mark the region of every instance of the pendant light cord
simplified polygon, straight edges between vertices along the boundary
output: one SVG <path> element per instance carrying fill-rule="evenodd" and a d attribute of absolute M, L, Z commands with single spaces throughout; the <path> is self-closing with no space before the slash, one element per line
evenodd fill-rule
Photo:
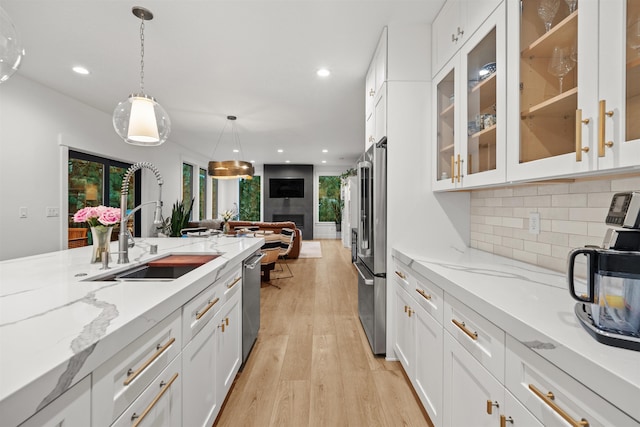
<path fill-rule="evenodd" d="M 229 123 L 229 120 L 227 120 L 224 125 L 223 129 L 220 134 L 211 156 L 211 158 L 214 158 L 216 152 L 222 138 Z"/>
<path fill-rule="evenodd" d="M 143 95 L 144 93 L 144 18 L 141 18 L 140 33 L 140 40 L 141 44 L 140 57 L 141 55 L 140 64 L 140 90 Z"/>

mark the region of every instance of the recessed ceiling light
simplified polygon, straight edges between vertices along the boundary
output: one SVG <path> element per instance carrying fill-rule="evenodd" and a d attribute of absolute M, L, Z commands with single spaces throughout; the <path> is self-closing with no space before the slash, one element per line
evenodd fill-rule
<path fill-rule="evenodd" d="M 250 160 L 250 163 L 255 163 L 255 160 Z"/>
<path fill-rule="evenodd" d="M 320 68 L 322 69 L 317 70 L 317 75 L 321 77 L 328 77 L 331 73 L 328 69 L 324 68 Z"/>
<path fill-rule="evenodd" d="M 238 153 L 240 151 L 237 149 L 233 149 L 234 154 L 235 153 Z"/>
<path fill-rule="evenodd" d="M 282 149 L 278 149 L 277 152 L 279 153 L 283 153 L 284 150 Z"/>
<path fill-rule="evenodd" d="M 285 160 L 285 163 L 290 163 L 290 160 Z"/>
<path fill-rule="evenodd" d="M 322 151 L 323 153 L 327 153 L 329 151 L 327 149 L 323 149 Z"/>
<path fill-rule="evenodd" d="M 326 160 L 322 160 L 322 163 L 326 163 L 327 161 Z"/>
<path fill-rule="evenodd" d="M 84 67 L 80 66 L 75 66 L 71 69 L 75 72 L 82 75 L 86 75 L 90 74 L 89 70 Z"/>

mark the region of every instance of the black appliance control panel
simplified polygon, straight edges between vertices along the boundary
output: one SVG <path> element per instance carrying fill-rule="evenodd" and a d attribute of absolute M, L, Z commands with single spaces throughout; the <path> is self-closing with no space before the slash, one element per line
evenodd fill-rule
<path fill-rule="evenodd" d="M 640 192 L 625 192 L 614 194 L 606 219 L 606 224 L 609 225 L 627 228 L 636 229 L 640 228 Z"/>

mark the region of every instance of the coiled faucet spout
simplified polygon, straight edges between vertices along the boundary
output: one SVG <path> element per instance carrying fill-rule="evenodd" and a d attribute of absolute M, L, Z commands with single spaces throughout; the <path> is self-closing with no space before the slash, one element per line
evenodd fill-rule
<path fill-rule="evenodd" d="M 127 214 L 127 204 L 130 180 L 131 176 L 139 169 L 146 168 L 152 171 L 156 177 L 159 190 L 154 213 L 154 224 L 158 229 L 163 225 L 162 212 L 162 190 L 163 180 L 157 168 L 152 164 L 148 162 L 138 162 L 128 168 L 123 178 L 121 192 L 121 218 L 119 240 L 118 264 L 129 263 L 128 252 L 130 234 L 127 227 L 128 221 L 132 214 L 138 210 L 144 205 L 155 202 L 149 202 L 143 203 L 134 208 Z"/>

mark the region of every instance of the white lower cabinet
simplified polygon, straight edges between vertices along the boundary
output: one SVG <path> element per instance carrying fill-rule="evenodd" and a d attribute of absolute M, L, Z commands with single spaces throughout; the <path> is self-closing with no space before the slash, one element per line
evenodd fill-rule
<path fill-rule="evenodd" d="M 409 316 L 412 303 L 408 294 L 400 287 L 396 285 L 396 338 L 394 348 L 396 355 L 399 359 L 408 377 L 413 381 L 414 373 L 415 347 L 415 329 L 414 324 Z"/>
<path fill-rule="evenodd" d="M 163 370 L 124 413 L 113 423 L 112 427 L 180 426 L 181 422 L 182 397 L 181 390 L 181 356 L 179 355 Z"/>
<path fill-rule="evenodd" d="M 544 425 L 536 419 L 534 415 L 530 412 L 507 390 L 505 390 L 505 398 L 504 407 L 501 411 L 500 427 L 544 427 Z"/>
<path fill-rule="evenodd" d="M 50 427 L 73 426 L 91 426 L 91 376 L 89 375 L 73 386 L 45 407 L 23 423 L 18 427 Z"/>
<path fill-rule="evenodd" d="M 236 286 L 233 290 L 232 295 L 228 298 L 227 303 L 223 306 L 217 319 L 217 327 L 220 331 L 217 336 L 216 351 L 217 360 L 216 363 L 216 382 L 218 401 L 218 405 L 221 406 L 233 382 L 242 362 L 242 327 L 241 292 L 240 286 Z"/>
<path fill-rule="evenodd" d="M 508 335 L 507 339 L 506 362 L 506 386 L 521 403 L 545 426 L 582 426 L 596 427 L 613 426 L 636 427 L 640 424 L 631 418 L 527 347 Z"/>
<path fill-rule="evenodd" d="M 450 333 L 446 332 L 444 338 L 444 393 L 443 426 L 452 427 L 466 426 L 485 427 L 494 427 L 500 424 L 500 406 L 504 404 L 504 386 L 468 352 Z"/>
<path fill-rule="evenodd" d="M 437 426 L 442 425 L 442 400 L 443 378 L 442 368 L 443 364 L 443 327 L 419 305 L 415 309 L 415 352 L 414 387 L 432 422 Z"/>

